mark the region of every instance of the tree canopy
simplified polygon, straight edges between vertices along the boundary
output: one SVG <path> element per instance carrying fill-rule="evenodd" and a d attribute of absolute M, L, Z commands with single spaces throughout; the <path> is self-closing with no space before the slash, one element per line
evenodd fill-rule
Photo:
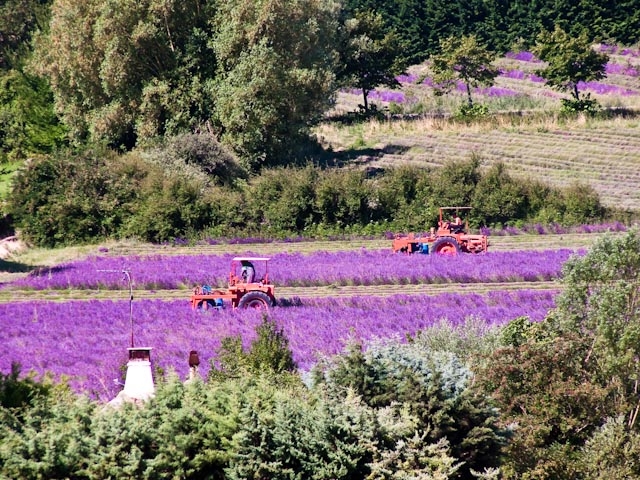
<path fill-rule="evenodd" d="M 356 12 L 355 17 L 347 19 L 345 23 L 346 45 L 342 53 L 343 57 L 340 63 L 342 69 L 339 74 L 346 85 L 354 87 L 360 90 L 363 96 L 363 108 L 365 112 L 369 112 L 368 94 L 378 86 L 387 86 L 392 88 L 400 86 L 395 76 L 402 74 L 408 65 L 408 61 L 404 56 L 405 46 L 396 33 L 385 28 L 382 15 L 369 10 L 365 12 Z"/>
<path fill-rule="evenodd" d="M 448 37 L 440 42 L 440 53 L 432 56 L 431 61 L 431 68 L 434 72 L 433 81 L 438 91 L 447 92 L 454 88 L 459 80 L 464 83 L 466 89 L 468 105 L 473 106 L 471 89 L 481 86 L 492 86 L 499 71 L 491 65 L 497 55 L 480 43 L 475 35 L 459 37 Z"/>
<path fill-rule="evenodd" d="M 587 34 L 583 32 L 578 35 L 570 35 L 557 25 L 552 32 L 544 30 L 538 35 L 538 39 L 533 51 L 542 61 L 547 62 L 547 66 L 538 70 L 537 74 L 543 77 L 548 85 L 562 91 L 568 91 L 576 102 L 580 101 L 579 82 L 599 80 L 606 76 L 605 67 L 608 60 L 608 55 L 594 50 Z"/>

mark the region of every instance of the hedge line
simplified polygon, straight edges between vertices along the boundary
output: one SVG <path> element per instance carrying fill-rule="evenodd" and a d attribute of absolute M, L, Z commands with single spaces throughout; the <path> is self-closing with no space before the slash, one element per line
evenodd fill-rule
<path fill-rule="evenodd" d="M 143 241 L 163 242 L 175 239 L 257 235 L 274 238 L 303 235 L 319 237 L 338 234 L 381 234 L 387 231 L 425 231 L 436 224 L 439 206 L 467 205 L 473 207 L 469 219 L 471 227 L 515 225 L 534 223 L 572 225 L 603 220 L 609 213 L 591 187 L 579 183 L 560 190 L 536 181 L 524 181 L 510 177 L 502 163 L 484 169 L 477 157 L 447 164 L 437 170 L 405 166 L 373 171 L 352 168 L 326 169 L 314 165 L 265 170 L 258 176 L 248 178 L 230 157 L 225 157 L 212 147 L 215 162 L 205 153 L 199 156 L 165 148 L 146 152 L 134 152 L 123 155 L 96 146 L 79 152 L 63 151 L 29 161 L 14 179 L 11 195 L 5 207 L 5 218 L 28 241 L 37 246 L 51 247 L 121 238 L 135 238 Z"/>

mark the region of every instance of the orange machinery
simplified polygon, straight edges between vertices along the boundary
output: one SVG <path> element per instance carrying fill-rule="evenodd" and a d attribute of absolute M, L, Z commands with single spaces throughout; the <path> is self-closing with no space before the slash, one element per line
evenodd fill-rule
<path fill-rule="evenodd" d="M 214 289 L 208 285 L 196 286 L 191 296 L 190 302 L 193 309 L 207 310 L 212 308 L 219 309 L 224 307 L 225 302 L 229 302 L 232 308 L 257 308 L 266 309 L 276 304 L 274 292 L 275 286 L 269 282 L 268 269 L 269 258 L 259 257 L 234 257 L 231 264 L 227 289 Z M 256 263 L 262 263 L 261 274 L 256 271 Z"/>
<path fill-rule="evenodd" d="M 432 253 L 450 255 L 455 255 L 461 252 L 468 253 L 479 253 L 488 251 L 488 240 L 486 235 L 468 234 L 468 222 L 462 223 L 458 214 L 460 210 L 468 210 L 472 207 L 440 207 L 438 229 L 432 228 L 428 236 L 417 237 L 412 233 L 405 235 L 396 235 L 392 243 L 393 252 L 412 253 L 421 253 L 425 254 Z M 455 211 L 455 220 L 451 221 L 445 219 L 443 214 L 447 211 Z"/>

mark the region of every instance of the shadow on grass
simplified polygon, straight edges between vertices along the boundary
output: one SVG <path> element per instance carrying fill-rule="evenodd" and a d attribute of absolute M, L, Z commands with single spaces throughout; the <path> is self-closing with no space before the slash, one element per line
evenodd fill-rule
<path fill-rule="evenodd" d="M 36 267 L 22 263 L 0 259 L 0 271 L 4 272 L 13 273 L 26 273 L 31 271 L 38 267 Z"/>
<path fill-rule="evenodd" d="M 321 166 L 326 167 L 343 167 L 349 165 L 366 166 L 385 155 L 406 153 L 411 147 L 404 145 L 387 145 L 383 148 L 352 148 L 336 152 L 331 150 L 326 150 L 320 154 L 318 159 Z M 374 168 L 370 174 L 376 175 L 382 169 Z"/>

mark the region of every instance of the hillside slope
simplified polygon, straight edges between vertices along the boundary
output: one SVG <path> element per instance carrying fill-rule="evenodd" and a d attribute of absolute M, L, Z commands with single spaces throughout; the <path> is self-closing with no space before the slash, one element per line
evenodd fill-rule
<path fill-rule="evenodd" d="M 439 166 L 448 161 L 468 159 L 472 155 L 479 157 L 484 167 L 503 161 L 514 176 L 541 180 L 554 186 L 565 186 L 577 181 L 591 185 L 599 193 L 604 204 L 627 209 L 640 209 L 640 71 L 640 52 L 629 49 L 619 49 L 610 54 L 606 79 L 581 85 L 582 91 L 598 101 L 609 114 L 599 119 L 583 117 L 563 118 L 559 113 L 562 98 L 568 98 L 567 94 L 552 89 L 535 73 L 542 65 L 529 53 L 509 54 L 495 62 L 501 73 L 493 87 L 474 90 L 474 101 L 488 106 L 490 114 L 487 119 L 469 124 L 447 120 L 465 98 L 463 87 L 444 97 L 436 96 L 430 84 L 427 64 L 413 66 L 401 80 L 401 89 L 393 91 L 375 90 L 370 96 L 372 104 L 400 113 L 385 121 L 374 120 L 361 124 L 324 123 L 315 132 L 325 147 L 341 154 L 349 163 L 371 167 L 411 164 L 427 167 Z M 363 97 L 359 92 L 345 91 L 340 93 L 334 115 L 356 110 Z"/>

